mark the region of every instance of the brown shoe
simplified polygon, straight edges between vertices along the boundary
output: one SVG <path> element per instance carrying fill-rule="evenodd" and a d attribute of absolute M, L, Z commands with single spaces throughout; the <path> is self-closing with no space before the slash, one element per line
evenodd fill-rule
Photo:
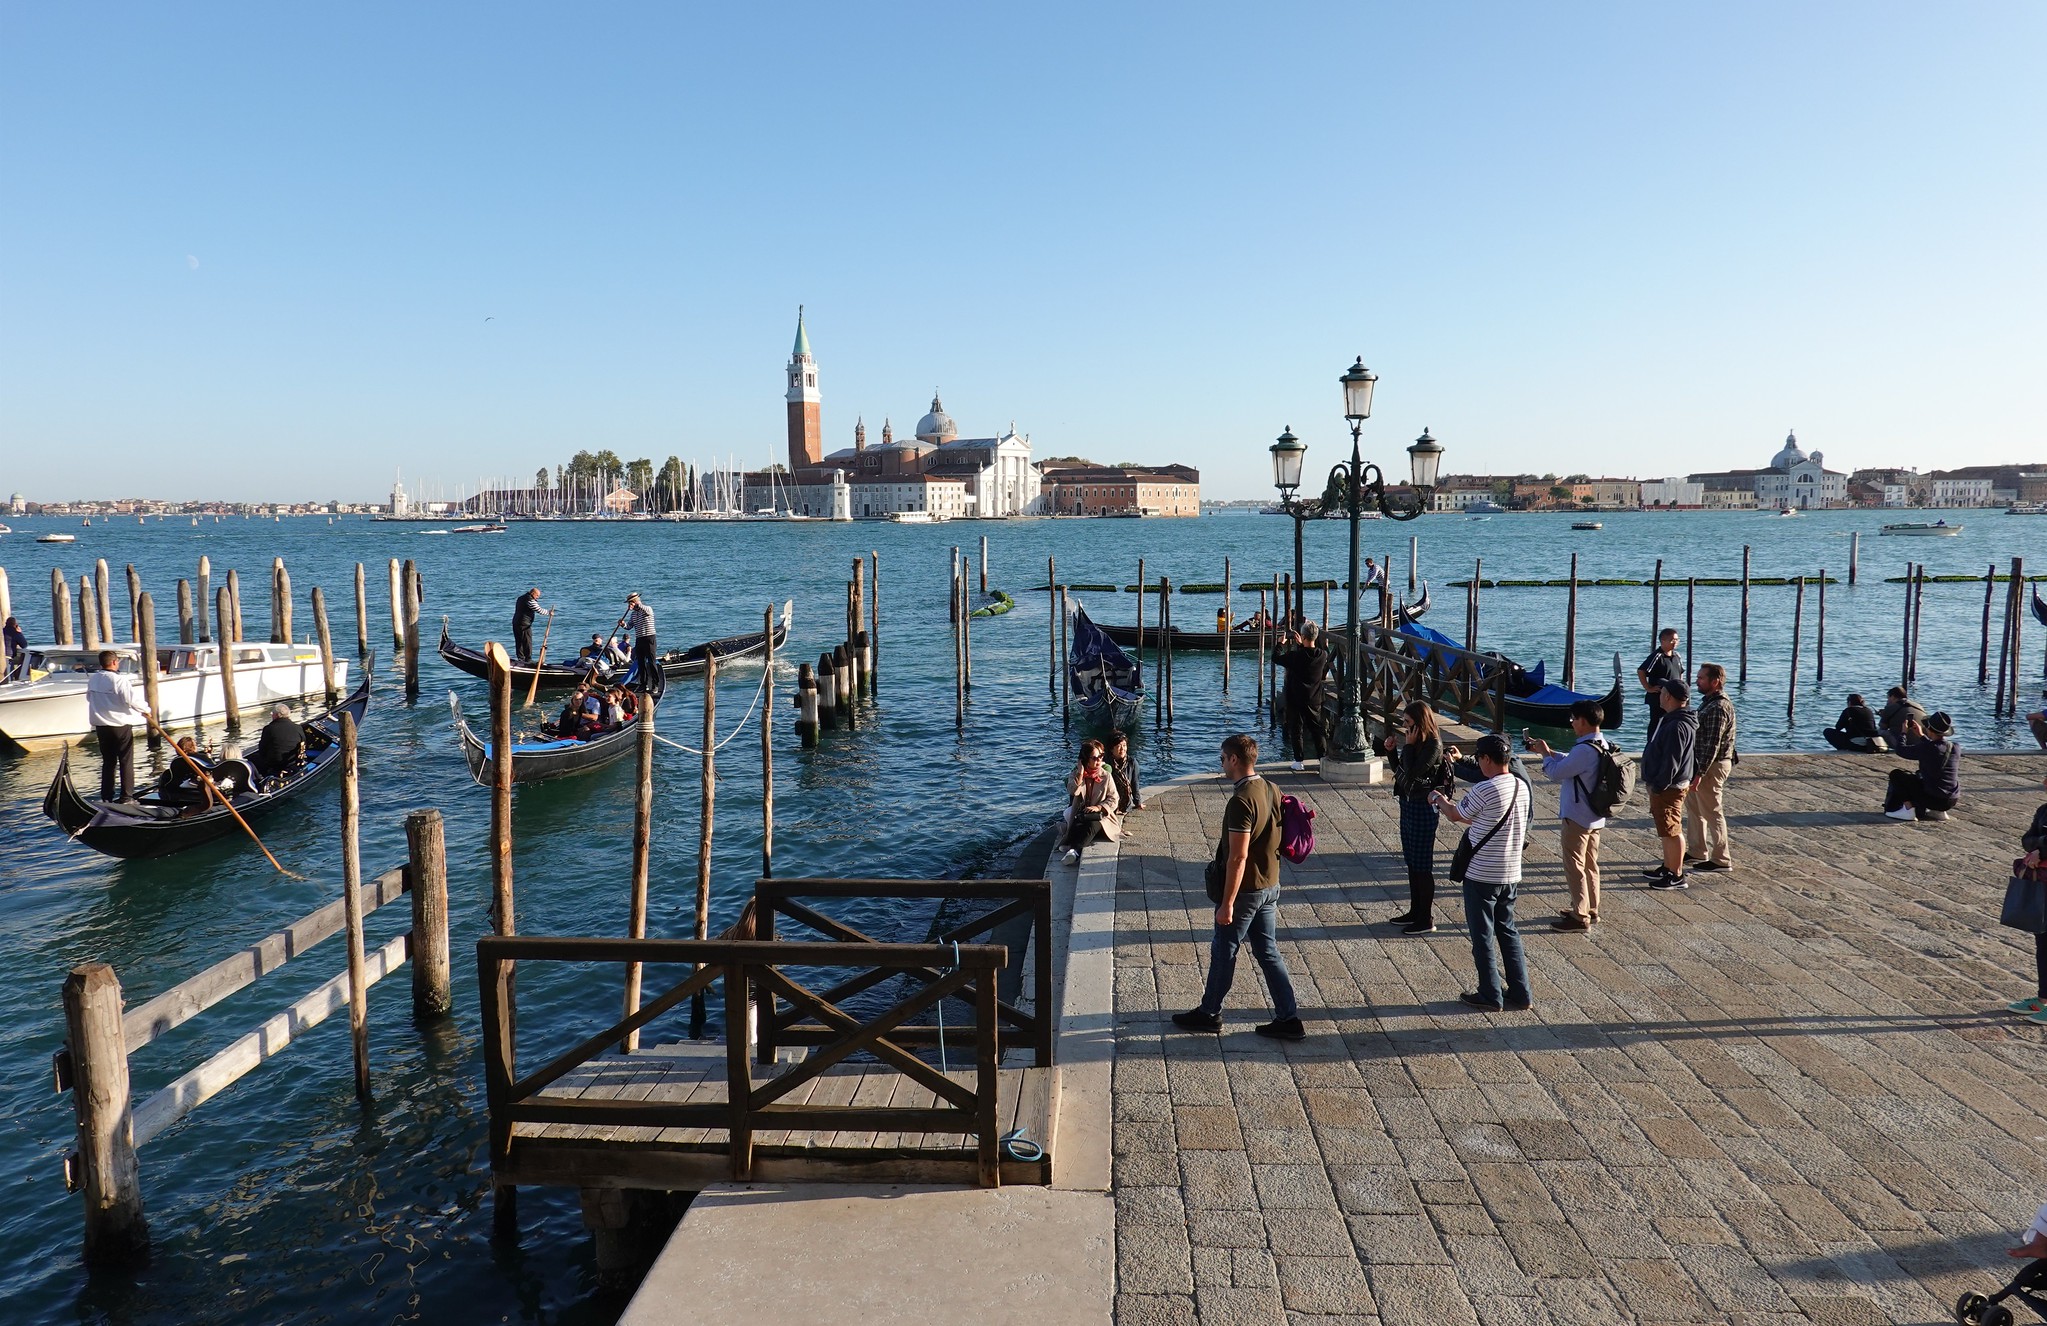
<path fill-rule="evenodd" d="M 1584 917 L 1575 915 L 1566 915 L 1551 923 L 1551 929 L 1561 932 L 1582 932 L 1589 931 L 1592 923 Z"/>

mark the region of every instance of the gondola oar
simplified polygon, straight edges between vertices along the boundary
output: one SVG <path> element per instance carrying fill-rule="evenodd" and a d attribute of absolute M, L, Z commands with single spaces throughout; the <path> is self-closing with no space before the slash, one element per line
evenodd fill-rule
<path fill-rule="evenodd" d="M 260 839 L 253 829 L 232 805 L 230 800 L 223 794 L 203 767 L 196 761 L 190 761 L 191 767 L 211 794 L 219 800 L 222 806 L 258 847 L 273 866 L 281 873 L 292 879 L 303 882 L 306 878 L 282 866 Z M 157 722 L 153 715 L 147 715 L 148 725 L 175 750 L 176 744 Z"/>
<path fill-rule="evenodd" d="M 524 704 L 528 709 L 534 705 L 541 672 L 545 665 L 547 644 L 551 631 L 552 619 L 556 610 L 550 609 L 547 614 L 548 619 L 543 632 L 543 640 L 533 670 Z"/>

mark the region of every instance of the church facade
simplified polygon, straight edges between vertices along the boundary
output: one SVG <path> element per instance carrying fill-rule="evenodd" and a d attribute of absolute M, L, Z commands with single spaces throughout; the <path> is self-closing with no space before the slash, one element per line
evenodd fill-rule
<path fill-rule="evenodd" d="M 1848 474 L 1826 469 L 1821 451 L 1805 452 L 1799 445 L 1793 431 L 1766 468 L 1692 474 L 1687 478 L 1702 485 L 1707 508 L 1750 504 L 1762 508 L 1818 509 L 1848 505 Z M 1731 494 L 1749 499 L 1741 502 L 1723 500 Z"/>

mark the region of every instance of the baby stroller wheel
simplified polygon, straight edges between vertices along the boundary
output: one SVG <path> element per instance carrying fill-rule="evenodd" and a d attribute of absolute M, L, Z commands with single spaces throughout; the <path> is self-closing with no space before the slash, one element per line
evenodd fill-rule
<path fill-rule="evenodd" d="M 1962 1293 L 1955 1304 L 1954 1313 L 1955 1320 L 1963 1326 L 1980 1326 L 1984 1309 L 1988 1302 L 1985 1295 L 1972 1291 Z"/>
<path fill-rule="evenodd" d="M 1983 1309 L 1980 1316 L 1981 1326 L 2013 1326 L 2015 1319 L 2012 1311 L 2001 1304 L 1990 1304 Z"/>

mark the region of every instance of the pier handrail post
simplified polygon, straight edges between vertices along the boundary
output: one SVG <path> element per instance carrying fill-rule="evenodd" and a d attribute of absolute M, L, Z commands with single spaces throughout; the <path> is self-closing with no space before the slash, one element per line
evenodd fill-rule
<path fill-rule="evenodd" d="M 751 970 L 748 964 L 742 961 L 726 964 L 723 974 L 728 1104 L 730 1109 L 729 1136 L 731 1175 L 734 1181 L 745 1182 L 753 1176 L 753 1142 L 750 1100 L 752 1092 L 751 1071 L 746 1034 Z"/>
<path fill-rule="evenodd" d="M 997 1017 L 996 972 L 985 970 L 978 973 L 974 982 L 976 1013 L 976 1080 L 977 1164 L 979 1184 L 986 1189 L 1000 1187 L 1000 1154 L 998 1108 L 999 1031 Z M 1049 1016 L 1049 1000 L 1044 1000 L 1042 1016 Z M 1041 935 L 1039 942 L 1041 946 L 1047 941 Z"/>
<path fill-rule="evenodd" d="M 412 995 L 415 1018 L 441 1018 L 452 1010 L 445 837 L 442 816 L 436 808 L 410 811 L 405 822 L 408 853 L 407 867 L 412 920 L 409 953 L 412 969 Z"/>
<path fill-rule="evenodd" d="M 70 1081 L 77 1123 L 78 1182 L 84 1194 L 84 1259 L 88 1265 L 137 1265 L 149 1259 L 149 1236 L 134 1145 L 121 987 L 111 966 L 92 962 L 72 968 L 62 991 L 69 1049 Z"/>
<path fill-rule="evenodd" d="M 359 841 L 360 808 L 358 743 L 354 715 L 344 711 L 340 716 L 343 888 L 347 943 L 348 998 L 356 1096 L 364 1104 L 371 1100 L 369 1070 L 367 1016 L 367 974 L 360 889 L 361 879 Z"/>

